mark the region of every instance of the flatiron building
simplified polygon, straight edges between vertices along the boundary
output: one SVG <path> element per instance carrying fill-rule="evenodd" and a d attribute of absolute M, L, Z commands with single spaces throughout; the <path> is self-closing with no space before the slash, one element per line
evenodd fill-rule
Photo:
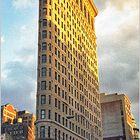
<path fill-rule="evenodd" d="M 95 29 L 94 23 L 96 17 L 98 13 L 96 6 L 92 0 L 39 0 L 39 26 L 38 49 L 38 69 L 37 88 L 36 107 L 36 111 L 37 119 L 35 124 L 36 126 L 36 139 L 39 140 L 102 140 L 101 117 L 98 74 L 97 51 Z"/>

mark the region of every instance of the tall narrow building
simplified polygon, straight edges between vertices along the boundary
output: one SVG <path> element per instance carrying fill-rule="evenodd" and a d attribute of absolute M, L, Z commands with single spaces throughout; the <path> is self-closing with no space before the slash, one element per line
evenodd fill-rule
<path fill-rule="evenodd" d="M 37 91 L 36 113 L 37 117 L 36 123 L 36 139 L 39 140 L 47 139 L 50 140 L 102 140 L 101 119 L 100 99 L 99 94 L 98 69 L 97 62 L 97 54 L 96 39 L 94 23 L 96 17 L 98 12 L 96 6 L 92 0 L 39 0 L 39 25 L 38 58 L 38 68 Z"/>

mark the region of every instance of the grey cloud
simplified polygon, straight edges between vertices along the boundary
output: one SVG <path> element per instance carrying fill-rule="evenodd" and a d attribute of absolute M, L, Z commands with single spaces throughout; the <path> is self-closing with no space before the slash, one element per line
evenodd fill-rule
<path fill-rule="evenodd" d="M 16 107 L 20 109 L 25 109 L 31 112 L 35 112 L 35 107 L 36 87 L 36 72 L 37 64 L 36 66 L 37 60 L 37 30 L 33 30 L 36 29 L 36 24 L 35 25 L 30 23 L 30 25 L 24 26 L 20 28 L 18 26 L 18 31 L 14 33 L 14 40 L 11 41 L 12 46 L 13 44 L 13 49 L 14 59 L 9 60 L 6 64 L 5 62 L 2 69 L 2 75 L 5 75 L 3 79 L 1 87 L 2 91 L 1 97 L 2 99 L 2 104 L 11 103 Z M 33 20 L 35 23 L 38 22 Z"/>
<path fill-rule="evenodd" d="M 114 28 L 109 27 L 109 25 L 105 27 L 103 23 L 99 23 L 102 25 L 97 25 L 95 26 L 101 27 L 97 29 L 97 43 L 98 51 L 99 69 L 100 91 L 102 92 L 115 93 L 113 92 L 123 93 L 127 95 L 132 103 L 132 111 L 138 123 L 138 109 L 137 112 L 139 100 L 139 81 L 138 77 L 139 67 L 139 40 L 138 17 L 138 13 L 131 8 L 129 12 L 132 11 L 131 13 L 132 15 L 125 16 L 125 14 L 124 13 L 124 18 L 121 18 L 116 21 L 116 23 L 111 21 L 111 20 L 104 16 L 103 18 L 106 20 L 110 20 L 110 25 L 111 27 L 111 23 Z M 102 29 L 104 29 L 104 27 L 108 29 L 102 34 Z M 126 4 L 127 1 L 122 1 L 123 4 Z M 105 8 L 101 13 L 105 12 Z M 115 16 L 114 13 L 112 13 L 112 16 Z"/>
<path fill-rule="evenodd" d="M 2 90 L 2 94 L 1 96 L 2 100 L 2 104 L 8 103 L 12 103 L 15 106 L 21 109 L 26 109 L 32 112 L 35 112 L 35 98 L 31 98 L 34 96 L 32 95 L 33 93 L 35 97 L 35 88 L 36 90 L 35 84 L 36 76 L 35 72 L 33 72 L 30 70 L 34 67 L 32 66 L 26 66 L 22 63 L 15 61 L 8 63 L 5 68 L 5 70 L 7 74 L 7 78 L 5 78 L 2 82 L 1 88 Z"/>
<path fill-rule="evenodd" d="M 105 87 L 103 89 L 108 88 L 106 89 L 111 89 L 111 91 L 117 91 L 115 90 L 122 91 L 127 91 L 129 95 L 132 99 L 132 101 L 138 101 L 138 98 L 134 99 L 138 94 L 138 75 L 137 77 L 138 71 L 138 41 L 139 43 L 138 36 L 138 31 L 134 22 L 134 25 L 130 28 L 129 24 L 126 29 L 125 25 L 129 22 L 127 20 L 126 23 L 122 23 L 122 24 L 118 30 L 120 31 L 116 32 L 113 32 L 108 35 L 110 36 L 105 36 L 101 38 L 99 37 L 98 43 L 99 63 L 99 64 L 101 87 Z M 100 42 L 104 42 L 101 45 Z M 132 95 L 131 91 L 133 91 L 133 95 Z M 111 40 L 116 40 L 118 41 L 113 41 Z M 135 93 L 136 96 L 134 96 Z"/>

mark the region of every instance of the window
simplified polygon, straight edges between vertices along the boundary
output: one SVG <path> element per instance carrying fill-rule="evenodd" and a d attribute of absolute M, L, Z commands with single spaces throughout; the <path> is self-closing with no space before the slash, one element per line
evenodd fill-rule
<path fill-rule="evenodd" d="M 58 45 L 60 48 L 60 40 L 58 38 Z"/>
<path fill-rule="evenodd" d="M 57 60 L 55 58 L 55 66 L 57 69 Z"/>
<path fill-rule="evenodd" d="M 55 121 L 57 121 L 57 113 L 55 113 Z"/>
<path fill-rule="evenodd" d="M 47 15 L 47 8 L 43 8 L 43 15 Z"/>
<path fill-rule="evenodd" d="M 49 104 L 51 104 L 51 96 L 49 94 Z"/>
<path fill-rule="evenodd" d="M 58 73 L 58 81 L 60 84 L 60 75 Z"/>
<path fill-rule="evenodd" d="M 58 122 L 61 123 L 61 117 L 58 113 Z"/>
<path fill-rule="evenodd" d="M 55 107 L 57 107 L 57 99 L 55 97 Z"/>
<path fill-rule="evenodd" d="M 90 15 L 88 11 L 88 21 L 90 25 Z"/>
<path fill-rule="evenodd" d="M 57 43 L 57 36 L 55 36 L 55 43 Z"/>
<path fill-rule="evenodd" d="M 46 81 L 41 81 L 41 90 L 46 90 Z"/>
<path fill-rule="evenodd" d="M 55 129 L 55 140 L 57 140 L 57 129 Z"/>
<path fill-rule="evenodd" d="M 41 126 L 40 129 L 40 138 L 45 138 L 45 126 Z"/>
<path fill-rule="evenodd" d="M 51 65 L 51 56 L 49 54 L 49 62 Z"/>
<path fill-rule="evenodd" d="M 58 94 L 60 97 L 60 87 L 58 87 Z"/>
<path fill-rule="evenodd" d="M 65 140 L 65 133 L 63 133 L 63 140 Z"/>
<path fill-rule="evenodd" d="M 60 58 L 60 51 L 58 49 L 58 58 Z"/>
<path fill-rule="evenodd" d="M 51 19 L 49 22 L 49 27 L 51 27 Z"/>
<path fill-rule="evenodd" d="M 84 6 L 84 15 L 86 18 L 86 6 Z"/>
<path fill-rule="evenodd" d="M 48 126 L 48 138 L 50 138 L 50 126 Z"/>
<path fill-rule="evenodd" d="M 82 0 L 80 0 L 80 6 L 81 12 L 83 8 L 82 7 Z"/>
<path fill-rule="evenodd" d="M 66 140 L 68 140 L 68 134 L 66 134 Z"/>
<path fill-rule="evenodd" d="M 42 56 L 42 63 L 46 63 L 46 55 L 44 53 Z"/>
<path fill-rule="evenodd" d="M 51 81 L 49 81 L 49 90 L 51 90 Z"/>
<path fill-rule="evenodd" d="M 43 4 L 47 4 L 47 0 L 43 0 Z"/>
<path fill-rule="evenodd" d="M 51 32 L 49 30 L 49 39 L 51 39 Z"/>
<path fill-rule="evenodd" d="M 58 109 L 61 109 L 60 101 L 58 101 Z"/>
<path fill-rule="evenodd" d="M 44 42 L 42 44 L 42 51 L 47 49 L 47 44 L 48 43 Z"/>
<path fill-rule="evenodd" d="M 51 78 L 51 68 L 49 68 L 49 75 Z"/>
<path fill-rule="evenodd" d="M 41 104 L 46 104 L 46 95 L 41 95 Z"/>
<path fill-rule="evenodd" d="M 45 119 L 46 117 L 46 113 L 45 109 L 41 109 L 41 119 Z"/>
<path fill-rule="evenodd" d="M 47 25 L 47 20 L 45 19 L 43 19 L 43 27 L 46 27 Z"/>
<path fill-rule="evenodd" d="M 57 85 L 55 85 L 55 93 L 57 93 Z"/>
<path fill-rule="evenodd" d="M 57 72 L 55 72 L 55 80 L 57 80 Z"/>
<path fill-rule="evenodd" d="M 43 40 L 45 38 L 47 38 L 47 32 L 48 31 L 44 30 L 42 32 L 42 36 Z"/>
<path fill-rule="evenodd" d="M 51 9 L 49 9 L 49 16 L 51 16 Z"/>
<path fill-rule="evenodd" d="M 49 52 L 50 51 L 52 50 L 51 45 L 51 43 L 48 44 L 49 48 Z"/>
<path fill-rule="evenodd" d="M 51 110 L 49 110 L 48 113 L 48 119 L 51 119 Z"/>
<path fill-rule="evenodd" d="M 60 129 L 58 132 L 58 140 L 60 140 L 61 134 Z"/>
<path fill-rule="evenodd" d="M 41 74 L 42 76 L 46 76 L 46 67 L 43 67 L 41 70 Z"/>
<path fill-rule="evenodd" d="M 53 0 L 50 0 L 49 3 L 51 6 L 51 1 Z"/>
<path fill-rule="evenodd" d="M 58 70 L 60 70 L 60 63 L 58 61 Z"/>

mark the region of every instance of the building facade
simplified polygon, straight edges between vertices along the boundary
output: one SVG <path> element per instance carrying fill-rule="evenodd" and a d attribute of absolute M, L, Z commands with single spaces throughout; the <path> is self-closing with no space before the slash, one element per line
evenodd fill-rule
<path fill-rule="evenodd" d="M 35 128 L 34 124 L 36 117 L 35 119 L 35 115 L 28 112 L 24 110 L 25 111 L 19 111 L 15 109 L 13 105 L 9 104 L 7 104 L 2 106 L 1 107 L 1 131 L 4 136 L 6 136 L 3 134 L 9 134 L 13 139 L 14 140 L 23 139 L 26 140 L 34 140 L 35 138 Z"/>
<path fill-rule="evenodd" d="M 133 136 L 134 140 L 139 140 L 140 136 L 139 138 L 140 133 L 139 135 L 139 129 L 137 127 L 135 119 L 133 115 L 132 114 L 132 119 L 133 131 Z"/>
<path fill-rule="evenodd" d="M 22 119 L 22 123 L 27 124 L 31 129 L 34 136 L 35 133 L 35 125 L 34 125 L 36 118 L 34 114 L 32 112 L 32 114 L 25 110 L 23 111 L 18 111 L 17 114 L 17 118 L 21 118 Z M 35 139 L 35 138 L 34 137 L 34 139 Z"/>
<path fill-rule="evenodd" d="M 101 119 L 101 112 L 100 105 L 99 88 L 98 73 L 97 56 L 96 39 L 94 23 L 95 19 L 97 15 L 97 10 L 92 0 L 39 0 L 39 25 L 38 58 L 38 75 L 36 111 L 37 118 L 36 123 L 36 139 L 61 140 L 102 140 Z"/>
<path fill-rule="evenodd" d="M 16 118 L 16 114 L 17 112 L 13 105 L 9 104 L 4 104 L 6 105 L 1 106 L 1 123 L 10 122 L 12 124 L 14 119 Z"/>
<path fill-rule="evenodd" d="M 31 129 L 27 124 L 21 123 L 10 124 L 4 123 L 1 127 L 1 132 L 2 134 L 6 133 L 10 135 L 12 138 L 10 139 L 15 140 L 34 140 L 34 134 L 33 134 Z"/>
<path fill-rule="evenodd" d="M 102 116 L 103 134 L 103 139 L 106 140 L 133 140 L 134 138 L 134 130 L 133 132 L 134 123 L 131 111 L 131 104 L 129 99 L 126 95 L 122 94 L 120 94 L 120 95 L 116 93 L 114 94 L 110 94 L 102 93 L 101 96 L 101 108 Z"/>
<path fill-rule="evenodd" d="M 13 140 L 13 139 L 9 134 L 5 133 L 4 133 L 0 135 L 0 140 Z"/>

